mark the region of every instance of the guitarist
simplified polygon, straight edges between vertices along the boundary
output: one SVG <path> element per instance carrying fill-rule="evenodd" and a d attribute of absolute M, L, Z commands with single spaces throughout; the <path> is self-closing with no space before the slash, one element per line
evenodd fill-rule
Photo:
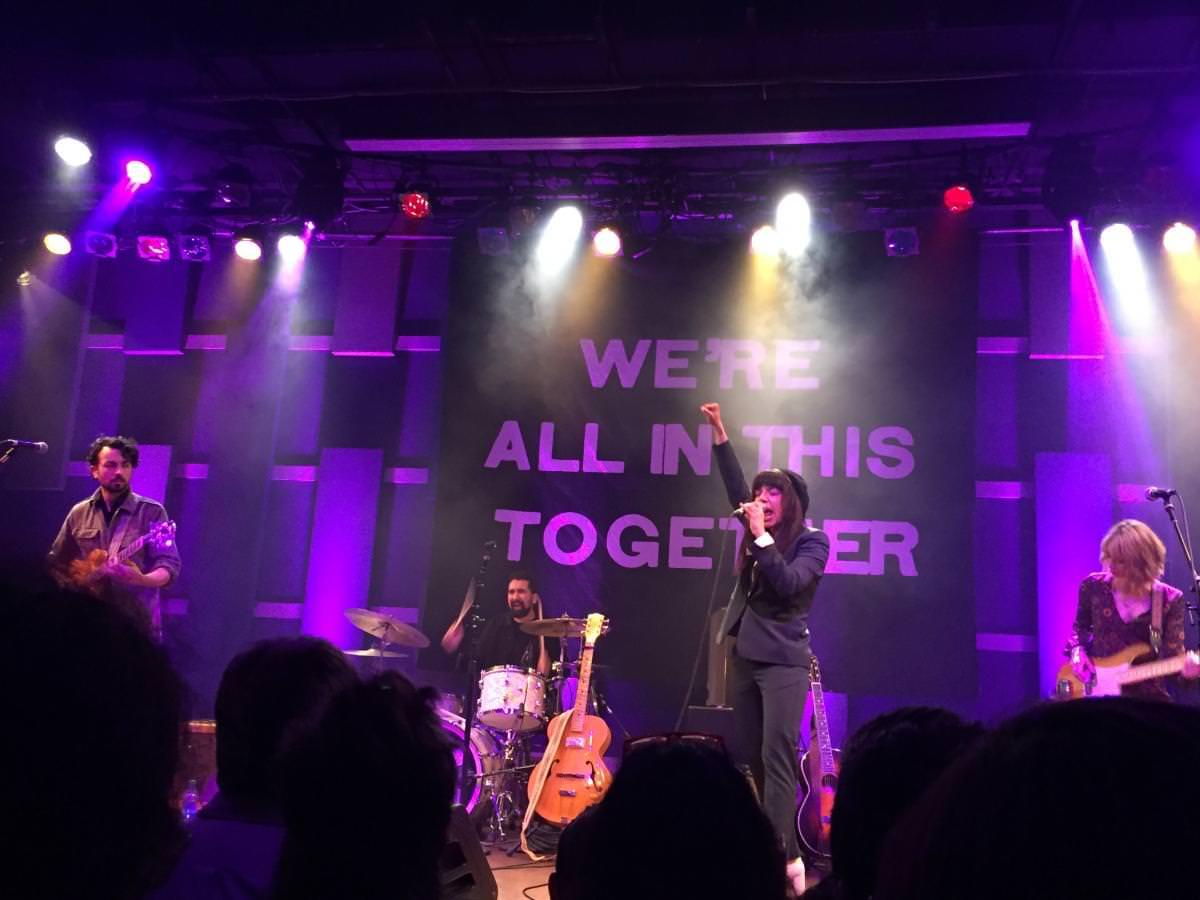
<path fill-rule="evenodd" d="M 121 548 L 135 541 L 153 526 L 169 519 L 162 504 L 131 491 L 132 477 L 138 463 L 138 445 L 132 438 L 120 436 L 100 436 L 90 445 L 87 458 L 92 477 L 100 484 L 94 494 L 72 507 L 50 549 L 49 562 L 53 570 L 62 578 L 94 591 L 129 615 L 156 640 L 161 640 L 162 630 L 159 591 L 178 577 L 182 562 L 174 541 L 158 547 L 149 542 L 124 563 L 116 564 L 115 557 Z M 73 579 L 67 574 L 72 562 L 86 559 L 95 550 L 106 552 L 108 559 L 80 579 Z"/>
<path fill-rule="evenodd" d="M 706 403 L 700 407 L 712 428 L 715 455 L 730 503 L 736 505 L 747 530 L 736 557 L 737 584 L 721 625 L 720 640 L 733 640 L 731 689 L 735 718 L 765 810 L 788 854 L 789 874 L 802 872 L 794 823 L 797 784 L 796 745 L 808 687 L 808 669 L 811 655 L 807 618 L 828 559 L 829 539 L 822 531 L 806 526 L 809 499 L 806 481 L 796 472 L 771 468 L 758 473 L 749 487 L 728 438 L 718 403 Z"/>
<path fill-rule="evenodd" d="M 1164 571 L 1166 552 L 1163 543 L 1146 523 L 1127 518 L 1115 524 L 1103 538 L 1100 547 L 1101 572 L 1089 575 L 1080 585 L 1076 616 L 1067 648 L 1074 673 L 1087 685 L 1096 671 L 1091 659 L 1111 656 L 1137 643 L 1148 644 L 1159 659 L 1182 655 L 1184 651 L 1184 605 L 1181 591 L 1159 580 Z M 1121 693 L 1163 700 L 1173 699 L 1165 678 L 1160 678 L 1124 686 Z M 1200 667 L 1190 661 L 1185 662 L 1181 676 L 1192 680 L 1200 676 Z"/>

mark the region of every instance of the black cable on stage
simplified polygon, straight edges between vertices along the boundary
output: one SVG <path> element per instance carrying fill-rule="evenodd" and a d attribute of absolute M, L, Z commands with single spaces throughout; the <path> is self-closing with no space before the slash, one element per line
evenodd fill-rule
<path fill-rule="evenodd" d="M 681 729 L 683 722 L 696 682 L 700 661 L 703 655 L 705 643 L 708 637 L 711 617 L 714 609 L 718 586 L 722 573 L 728 539 L 735 532 L 727 531 L 722 539 L 719 558 L 715 567 L 711 591 L 701 628 L 688 685 L 684 694 L 683 699 L 673 730 L 678 733 Z"/>

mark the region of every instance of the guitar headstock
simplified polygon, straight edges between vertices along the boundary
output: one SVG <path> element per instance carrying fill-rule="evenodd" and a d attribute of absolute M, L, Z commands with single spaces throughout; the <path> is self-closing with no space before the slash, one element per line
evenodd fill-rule
<path fill-rule="evenodd" d="M 809 672 L 810 682 L 820 682 L 820 673 L 818 657 L 814 654 L 810 658 Z"/>
<path fill-rule="evenodd" d="M 169 520 L 152 525 L 147 533 L 147 539 L 156 549 L 161 550 L 173 545 L 176 532 L 176 522 Z"/>
<path fill-rule="evenodd" d="M 606 621 L 605 616 L 601 613 L 592 613 L 587 616 L 584 633 L 584 641 L 585 647 L 592 647 L 600 635 L 605 629 Z"/>

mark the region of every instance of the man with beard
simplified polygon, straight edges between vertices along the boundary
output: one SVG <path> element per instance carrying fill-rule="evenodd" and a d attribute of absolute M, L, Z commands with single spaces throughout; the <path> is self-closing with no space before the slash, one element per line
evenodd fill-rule
<path fill-rule="evenodd" d="M 50 550 L 49 563 L 63 577 L 73 561 L 85 559 L 95 550 L 107 552 L 107 561 L 89 575 L 88 586 L 128 615 L 156 640 L 161 640 L 162 628 L 159 591 L 178 577 L 182 565 L 174 540 L 146 543 L 126 561 L 117 564 L 116 557 L 120 550 L 168 519 L 165 509 L 160 503 L 131 491 L 131 482 L 140 454 L 135 440 L 121 436 L 100 436 L 91 444 L 87 457 L 92 477 L 100 484 L 97 490 L 70 510 Z"/>
<path fill-rule="evenodd" d="M 545 678 L 550 672 L 550 655 L 545 637 L 530 635 L 520 629 L 520 625 L 543 618 L 542 607 L 533 578 L 528 572 L 513 572 L 509 580 L 506 595 L 509 615 L 494 615 L 479 633 L 476 652 L 479 665 L 482 670 L 497 666 L 510 665 L 534 669 Z M 474 602 L 476 586 L 473 580 L 459 616 L 442 637 L 441 645 L 447 653 L 455 653 L 461 645 L 464 637 L 464 622 Z"/>

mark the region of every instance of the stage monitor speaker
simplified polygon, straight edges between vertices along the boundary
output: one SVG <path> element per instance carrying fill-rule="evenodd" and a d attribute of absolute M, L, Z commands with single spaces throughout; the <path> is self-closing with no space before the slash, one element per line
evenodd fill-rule
<path fill-rule="evenodd" d="M 485 857 L 477 835 L 469 820 L 466 809 L 460 804 L 455 804 L 452 808 L 446 843 L 439 862 L 441 877 L 441 900 L 496 900 L 498 893 L 497 883 Z"/>

